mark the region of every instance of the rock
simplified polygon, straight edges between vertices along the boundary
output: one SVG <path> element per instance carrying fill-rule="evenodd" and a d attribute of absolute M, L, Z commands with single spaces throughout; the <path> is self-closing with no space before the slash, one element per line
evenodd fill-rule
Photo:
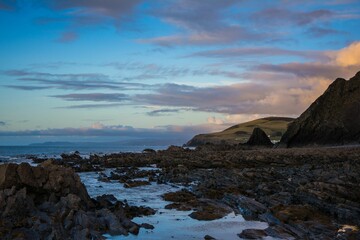
<path fill-rule="evenodd" d="M 246 145 L 253 146 L 263 146 L 272 147 L 273 145 L 271 141 L 264 131 L 262 129 L 258 128 L 254 128 L 253 131 L 253 132 L 246 144 Z"/>
<path fill-rule="evenodd" d="M 262 239 L 267 236 L 266 232 L 264 230 L 254 229 L 245 229 L 239 234 L 237 235 L 241 238 L 248 239 Z"/>
<path fill-rule="evenodd" d="M 144 153 L 156 153 L 156 151 L 155 150 L 150 148 L 147 148 L 142 151 Z"/>
<path fill-rule="evenodd" d="M 107 232 L 111 234 L 122 235 L 126 235 L 129 233 L 138 234 L 139 230 L 139 226 L 131 221 L 127 218 L 129 206 L 125 206 L 120 202 L 116 201 L 112 195 L 100 196 L 97 201 L 90 198 L 78 175 L 72 169 L 57 165 L 52 161 L 46 161 L 36 167 L 31 167 L 28 163 L 23 163 L 19 165 L 13 164 L 8 164 L 0 165 L 0 239 L 104 239 L 101 235 Z M 139 213 L 145 212 L 151 214 L 151 210 L 141 208 L 139 211 L 130 213 L 134 216 L 139 216 Z"/>
<path fill-rule="evenodd" d="M 296 120 L 291 123 L 281 140 L 281 145 L 289 147 L 312 145 L 333 145 L 356 144 L 360 144 L 360 71 L 354 77 L 347 81 L 340 78 L 336 79 L 320 97 L 303 113 Z"/>
<path fill-rule="evenodd" d="M 197 203 L 196 210 L 190 214 L 188 215 L 192 218 L 198 220 L 209 221 L 222 218 L 231 212 L 231 209 L 228 208 L 221 204 L 218 204 L 214 202 L 202 201 L 198 202 Z"/>
<path fill-rule="evenodd" d="M 142 223 L 140 226 L 145 229 L 150 229 L 150 230 L 154 229 L 154 226 L 150 224 L 146 223 Z"/>
<path fill-rule="evenodd" d="M 18 176 L 16 171 L 19 165 L 10 163 L 11 164 L 6 164 L 0 165 L 0 189 L 4 189 L 9 188 L 13 186 L 17 185 L 18 181 L 19 181 Z"/>
<path fill-rule="evenodd" d="M 66 154 L 64 153 L 60 155 L 63 160 L 67 161 L 82 160 L 82 157 L 81 157 L 79 152 L 77 151 L 72 154 Z"/>
<path fill-rule="evenodd" d="M 215 238 L 209 235 L 205 235 L 204 238 L 204 240 L 217 240 Z"/>
<path fill-rule="evenodd" d="M 162 196 L 165 201 L 178 202 L 188 202 L 196 199 L 196 196 L 192 193 L 184 189 L 183 190 L 175 192 L 166 193 L 163 195 Z"/>
<path fill-rule="evenodd" d="M 264 205 L 257 201 L 251 198 L 245 196 L 227 195 L 224 197 L 224 201 L 231 206 L 233 206 L 233 208 L 237 209 L 240 214 L 247 220 L 255 220 L 259 219 L 259 215 L 266 213 L 268 210 Z"/>
<path fill-rule="evenodd" d="M 148 181 L 137 180 L 131 181 L 133 180 L 128 180 L 125 184 L 124 182 L 124 187 L 127 188 L 132 188 L 141 186 L 150 185 L 150 182 Z"/>

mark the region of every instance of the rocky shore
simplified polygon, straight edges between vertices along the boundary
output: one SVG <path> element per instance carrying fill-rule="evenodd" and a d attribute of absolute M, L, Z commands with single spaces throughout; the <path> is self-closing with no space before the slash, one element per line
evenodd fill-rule
<path fill-rule="evenodd" d="M 89 196 L 85 187 L 76 173 L 70 168 L 58 165 L 55 161 L 48 160 L 35 167 L 30 166 L 28 163 L 16 164 L 8 164 L 0 165 L 0 239 L 105 239 L 101 234 L 108 233 L 115 235 L 119 235 L 138 234 L 140 227 L 149 227 L 145 225 L 141 226 L 131 221 L 130 218 L 143 215 L 154 214 L 152 209 L 140 207 L 131 207 L 126 204 L 116 200 L 112 195 L 104 195 L 92 200 Z"/>
<path fill-rule="evenodd" d="M 187 188 L 178 192 L 165 194 L 163 199 L 173 202 L 165 208 L 187 211 L 194 210 L 190 217 L 200 220 L 209 220 L 221 218 L 231 211 L 241 214 L 247 220 L 258 220 L 267 222 L 270 226 L 264 230 L 247 229 L 239 233 L 239 238 L 250 239 L 260 239 L 267 236 L 283 239 L 360 239 L 360 194 L 358 190 L 360 186 L 360 148 L 356 147 L 327 148 L 259 149 L 254 149 L 240 145 L 236 146 L 220 145 L 205 145 L 192 150 L 172 146 L 162 151 L 146 151 L 142 153 L 123 153 L 100 156 L 95 155 L 87 159 L 82 159 L 75 155 L 63 155 L 61 160 L 57 160 L 57 164 L 73 168 L 79 171 L 97 171 L 109 168 L 116 169 L 108 176 L 103 173 L 102 178 L 127 183 L 134 183 L 133 179 L 139 177 L 146 179 L 139 184 L 150 182 L 179 184 Z M 94 211 L 102 211 L 93 206 L 97 201 L 90 201 L 87 195 L 83 193 L 83 201 Z M 138 167 L 157 166 L 160 170 L 143 171 Z M 126 234 L 131 228 L 122 227 L 127 231 L 121 232 Z M 104 227 L 100 231 L 112 230 Z"/>

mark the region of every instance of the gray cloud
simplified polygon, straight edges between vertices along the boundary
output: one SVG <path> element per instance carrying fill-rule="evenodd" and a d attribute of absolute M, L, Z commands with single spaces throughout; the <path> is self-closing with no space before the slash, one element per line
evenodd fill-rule
<path fill-rule="evenodd" d="M 5 126 L 6 124 L 6 122 L 2 121 L 0 121 L 0 126 Z"/>
<path fill-rule="evenodd" d="M 321 59 L 327 57 L 320 51 L 303 51 L 284 49 L 280 48 L 268 47 L 257 47 L 251 48 L 225 48 L 217 50 L 210 50 L 193 53 L 189 57 L 197 56 L 202 57 L 223 58 L 234 57 L 259 57 L 259 56 L 263 57 L 286 56 L 294 56 L 311 59 Z"/>
<path fill-rule="evenodd" d="M 84 93 L 80 94 L 74 94 L 56 95 L 50 96 L 52 97 L 59 98 L 68 101 L 82 101 L 107 102 L 122 102 L 130 99 L 129 98 L 128 95 L 120 93 Z"/>
<path fill-rule="evenodd" d="M 155 16 L 174 26 L 183 30 L 183 34 L 178 34 L 166 36 L 162 36 L 146 39 L 139 39 L 139 42 L 156 44 L 158 45 L 167 47 L 179 45 L 193 45 L 216 44 L 230 43 L 248 41 L 256 41 L 263 40 L 265 35 L 249 29 L 238 24 L 230 24 L 228 20 L 232 17 L 229 8 L 237 5 L 242 1 L 230 0 L 219 1 L 215 0 L 202 1 L 184 0 L 179 1 L 170 1 L 161 5 L 161 8 L 153 12 Z"/>
<path fill-rule="evenodd" d="M 252 71 L 268 72 L 272 72 L 283 73 L 293 75 L 297 77 L 324 77 L 330 79 L 334 79 L 339 77 L 346 78 L 353 76 L 358 70 L 360 66 L 353 66 L 343 67 L 333 64 L 319 63 L 313 62 L 305 63 L 301 63 L 293 62 L 295 63 L 277 64 L 279 65 L 269 64 L 263 64 L 253 67 Z"/>
<path fill-rule="evenodd" d="M 274 86 L 265 84 L 251 83 L 243 83 L 241 84 L 235 84 L 226 86 L 222 86 L 199 88 L 184 85 L 166 84 L 158 89 L 157 93 L 147 94 L 137 94 L 134 99 L 134 101 L 142 104 L 148 104 L 161 106 L 178 107 L 186 107 L 191 108 L 195 111 L 216 112 L 230 114 L 276 114 L 298 114 L 304 107 L 303 103 L 291 106 L 287 103 L 273 102 L 269 98 L 278 93 L 278 85 Z M 283 98 L 290 98 L 292 104 L 301 98 L 301 94 L 294 94 L 290 97 L 284 92 Z M 285 92 L 287 86 L 283 86 Z"/>
<path fill-rule="evenodd" d="M 295 11 L 283 8 L 267 8 L 253 14 L 250 18 L 254 21 L 262 24 L 266 24 L 266 26 L 271 26 L 275 27 L 280 25 L 289 24 L 293 24 L 301 26 L 308 25 L 315 22 L 323 21 L 331 19 L 338 15 L 334 12 L 329 10 L 325 10 L 321 9 L 308 12 L 303 12 Z"/>
<path fill-rule="evenodd" d="M 125 104 L 114 103 L 110 103 L 112 104 L 86 104 L 74 105 L 59 107 L 55 107 L 58 109 L 94 109 L 109 108 L 122 106 Z"/>
<path fill-rule="evenodd" d="M 89 26 L 105 24 L 111 24 L 119 29 L 129 22 L 131 22 L 130 28 L 134 28 L 136 18 L 134 17 L 137 8 L 144 0 L 120 0 L 118 1 L 110 0 L 39 0 L 29 4 L 38 7 L 46 8 L 53 11 L 57 11 L 59 17 L 54 18 L 44 17 L 36 19 L 35 22 L 40 24 L 65 23 L 69 26 L 56 41 L 61 42 L 69 42 L 77 39 L 77 33 L 78 29 L 85 26 Z M 13 10 L 27 6 L 28 2 L 19 0 L 0 0 L 0 9 Z"/>
<path fill-rule="evenodd" d="M 346 34 L 346 32 L 337 30 L 331 28 L 321 27 L 311 27 L 305 32 L 311 36 L 316 37 L 321 37 L 329 35 Z"/>
<path fill-rule="evenodd" d="M 42 90 L 51 88 L 52 87 L 42 86 L 33 86 L 17 85 L 4 85 L 5 87 L 14 89 L 23 90 L 31 91 L 32 90 Z"/>
<path fill-rule="evenodd" d="M 151 89 L 156 86 L 154 86 L 147 84 L 111 80 L 108 75 L 93 73 L 69 74 L 58 74 L 39 72 L 34 72 L 22 70 L 10 70 L 2 73 L 8 76 L 15 77 L 18 81 L 26 82 L 33 85 L 23 85 L 19 86 L 15 85 L 9 85 L 6 87 L 13 88 L 23 90 L 37 90 L 53 88 L 59 89 L 70 90 L 104 89 L 119 90 L 136 90 Z"/>
<path fill-rule="evenodd" d="M 168 115 L 176 113 L 178 113 L 184 109 L 157 109 L 159 110 L 155 110 L 148 112 L 147 111 L 147 115 L 152 116 L 161 116 Z"/>

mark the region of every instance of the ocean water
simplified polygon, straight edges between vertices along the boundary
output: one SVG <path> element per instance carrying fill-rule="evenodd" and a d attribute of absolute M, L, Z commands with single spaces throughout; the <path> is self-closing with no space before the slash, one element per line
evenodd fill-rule
<path fill-rule="evenodd" d="M 104 154 L 124 152 L 140 152 L 146 148 L 151 148 L 155 150 L 166 149 L 168 146 L 160 145 L 153 146 L 137 145 L 120 145 L 99 143 L 83 144 L 77 144 L 73 144 L 59 145 L 52 144 L 48 145 L 44 144 L 37 145 L 19 146 L 0 146 L 0 162 L 19 162 L 28 161 L 29 156 L 45 157 L 54 158 L 59 158 L 61 153 L 72 153 L 79 150 L 81 157 L 87 157 L 91 154 Z"/>

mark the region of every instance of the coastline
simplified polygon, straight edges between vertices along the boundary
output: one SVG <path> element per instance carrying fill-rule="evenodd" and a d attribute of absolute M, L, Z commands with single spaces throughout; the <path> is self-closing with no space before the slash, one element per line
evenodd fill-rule
<path fill-rule="evenodd" d="M 261 238 L 268 237 L 284 239 L 299 238 L 307 238 L 312 239 L 321 238 L 346 239 L 359 236 L 360 203 L 360 195 L 354 190 L 359 187 L 360 179 L 360 150 L 358 146 L 332 148 L 250 149 L 244 149 L 227 146 L 208 145 L 197 148 L 193 150 L 172 146 L 165 150 L 120 153 L 100 155 L 92 155 L 84 159 L 77 153 L 62 156 L 54 163 L 73 169 L 81 174 L 85 172 L 102 172 L 98 177 L 96 173 L 93 178 L 106 183 L 117 182 L 123 184 L 134 184 L 134 190 L 145 182 L 156 186 L 161 184 L 178 186 L 177 196 L 183 188 L 190 192 L 193 196 L 191 200 L 185 199 L 176 199 L 165 207 L 179 211 L 190 210 L 198 214 L 188 213 L 196 216 L 200 219 L 220 219 L 229 213 L 220 211 L 224 206 L 245 219 L 266 222 L 268 227 L 261 229 L 239 229 L 239 236 L 245 238 L 256 237 Z M 151 172 L 151 166 L 156 168 L 157 173 Z M 39 163 L 47 159 L 33 159 Z"/>

